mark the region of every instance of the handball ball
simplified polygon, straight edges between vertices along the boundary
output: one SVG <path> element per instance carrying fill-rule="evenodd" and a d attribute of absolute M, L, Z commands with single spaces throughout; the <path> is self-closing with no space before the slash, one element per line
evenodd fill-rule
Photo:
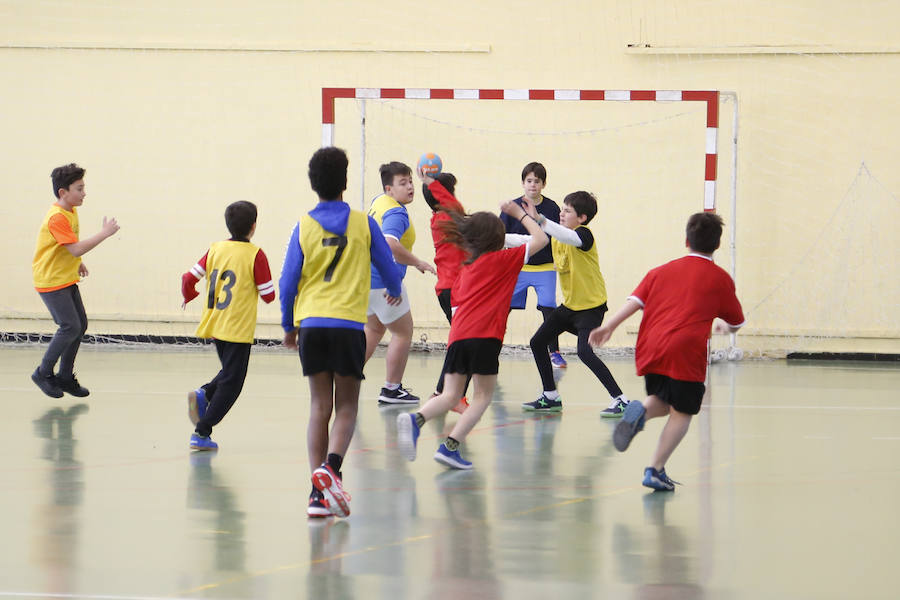
<path fill-rule="evenodd" d="M 434 153 L 425 153 L 420 158 L 418 162 L 418 169 L 426 175 L 433 177 L 442 172 L 442 162 L 439 156 Z"/>

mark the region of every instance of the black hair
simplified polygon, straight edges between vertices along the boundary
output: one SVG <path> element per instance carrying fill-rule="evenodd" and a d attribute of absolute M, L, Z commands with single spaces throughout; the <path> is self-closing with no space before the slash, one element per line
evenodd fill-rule
<path fill-rule="evenodd" d="M 577 191 L 567 195 L 564 199 L 564 204 L 570 206 L 574 211 L 577 216 L 583 216 L 587 217 L 583 224 L 587 225 L 597 213 L 597 203 L 594 195 L 586 191 Z"/>
<path fill-rule="evenodd" d="M 402 162 L 393 161 L 388 163 L 381 165 L 379 169 L 383 188 L 390 185 L 393 185 L 394 176 L 411 176 L 412 172 L 411 168 Z"/>
<path fill-rule="evenodd" d="M 256 222 L 257 218 L 257 207 L 252 203 L 248 201 L 238 201 L 231 204 L 226 208 L 225 215 L 226 226 L 231 234 L 233 239 L 247 239 L 253 226 Z"/>
<path fill-rule="evenodd" d="M 717 214 L 710 212 L 702 212 L 691 215 L 688 220 L 686 228 L 686 236 L 690 249 L 705 254 L 711 254 L 719 247 L 724 224 L 723 219 Z"/>
<path fill-rule="evenodd" d="M 455 195 L 455 187 L 457 180 L 455 176 L 451 173 L 441 172 L 432 177 L 441 184 L 451 195 Z M 426 184 L 423 183 L 423 195 L 428 205 L 433 211 L 437 211 L 439 207 L 439 203 L 434 197 Z"/>
<path fill-rule="evenodd" d="M 71 162 L 70 164 L 54 168 L 51 173 L 51 177 L 54 195 L 59 199 L 59 190 L 64 189 L 68 190 L 73 183 L 79 180 L 83 179 L 86 170 Z"/>
<path fill-rule="evenodd" d="M 530 162 L 523 168 L 521 176 L 523 183 L 528 174 L 532 173 L 541 180 L 541 182 L 546 186 L 547 176 L 546 168 L 540 162 Z"/>
<path fill-rule="evenodd" d="M 316 151 L 310 159 L 308 167 L 308 174 L 312 188 L 322 200 L 331 201 L 338 199 L 347 186 L 347 175 L 348 159 L 344 150 L 336 147 L 323 147 Z"/>

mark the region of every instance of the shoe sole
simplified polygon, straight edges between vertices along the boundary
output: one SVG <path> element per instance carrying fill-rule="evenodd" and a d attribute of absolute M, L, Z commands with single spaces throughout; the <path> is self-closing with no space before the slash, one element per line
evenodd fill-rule
<path fill-rule="evenodd" d="M 197 404 L 197 397 L 195 391 L 191 391 L 188 395 L 188 407 L 189 411 L 188 413 L 189 419 L 192 424 L 196 425 L 199 420 L 199 412 Z"/>
<path fill-rule="evenodd" d="M 192 450 L 199 451 L 217 451 L 219 447 L 212 447 L 195 445 L 191 444 L 190 447 Z"/>
<path fill-rule="evenodd" d="M 549 413 L 562 412 L 562 406 L 547 408 L 536 408 L 529 406 L 523 406 L 523 410 L 527 412 Z"/>
<path fill-rule="evenodd" d="M 394 398 L 390 398 L 383 396 L 379 396 L 378 399 L 379 403 L 386 404 L 417 404 L 421 401 L 418 399 L 410 399 Z"/>
<path fill-rule="evenodd" d="M 645 479 L 642 483 L 643 486 L 653 489 L 656 491 L 665 491 L 674 492 L 675 489 L 674 486 L 670 487 L 667 486 L 662 482 L 656 479 L 647 480 Z"/>
<path fill-rule="evenodd" d="M 465 465 L 456 462 L 437 451 L 434 457 L 435 461 L 453 469 L 460 470 L 471 470 L 474 466 L 471 464 Z"/>
<path fill-rule="evenodd" d="M 329 517 L 333 516 L 330 511 L 326 508 L 317 508 L 315 509 L 308 509 L 308 518 L 315 519 L 320 519 Z"/>
<path fill-rule="evenodd" d="M 602 412 L 601 410 L 601 417 L 604 418 L 619 418 L 623 417 L 624 413 L 624 411 L 616 413 L 610 413 Z"/>
<path fill-rule="evenodd" d="M 417 452 L 416 444 L 413 440 L 413 425 L 409 413 L 404 413 L 397 416 L 398 448 L 402 455 L 409 461 L 415 461 Z"/>
<path fill-rule="evenodd" d="M 634 437 L 643 427 L 641 421 L 646 411 L 640 402 L 631 402 L 626 408 L 622 416 L 622 420 L 616 425 L 613 436 L 614 445 L 619 452 L 625 451 Z"/>
<path fill-rule="evenodd" d="M 328 472 L 323 469 L 317 469 L 312 476 L 313 485 L 324 495 L 331 513 L 336 516 L 341 517 L 349 516 L 350 512 L 349 504 L 343 493 L 343 492 Z"/>

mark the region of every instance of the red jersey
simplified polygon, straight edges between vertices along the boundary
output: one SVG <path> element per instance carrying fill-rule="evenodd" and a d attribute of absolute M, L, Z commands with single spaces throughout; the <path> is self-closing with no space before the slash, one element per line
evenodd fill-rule
<path fill-rule="evenodd" d="M 691 254 L 653 269 L 644 278 L 631 296 L 642 304 L 644 312 L 639 331 L 635 354 L 637 375 L 653 373 L 684 381 L 703 382 L 706 376 L 707 358 L 707 341 L 713 321 L 717 317 L 732 325 L 741 325 L 745 322 L 741 306 L 736 296 L 734 283 L 729 274 L 706 256 Z"/>
<path fill-rule="evenodd" d="M 447 346 L 460 339 L 487 338 L 503 340 L 506 329 L 510 303 L 518 276 L 528 257 L 527 250 L 528 244 L 517 247 L 486 253 L 470 264 L 463 266 L 458 279 L 451 293 L 453 305 L 457 307 L 452 319 Z"/>
<path fill-rule="evenodd" d="M 435 264 L 437 272 L 437 282 L 435 286 L 436 293 L 446 289 L 452 289 L 459 275 L 463 263 L 467 257 L 467 253 L 456 245 L 445 242 L 444 235 L 437 225 L 442 221 L 447 221 L 452 218 L 444 211 L 436 211 L 431 218 L 431 228 L 435 251 Z M 428 187 L 435 200 L 443 207 L 463 213 L 464 209 L 457 199 L 438 181 L 433 181 Z"/>

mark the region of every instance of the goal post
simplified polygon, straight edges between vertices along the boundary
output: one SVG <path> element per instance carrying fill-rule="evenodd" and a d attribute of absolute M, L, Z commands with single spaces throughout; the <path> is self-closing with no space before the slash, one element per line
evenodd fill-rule
<path fill-rule="evenodd" d="M 617 231 L 617 241 L 605 237 L 604 273 L 610 298 L 619 298 L 636 273 L 671 257 L 686 215 L 699 210 L 718 213 L 719 136 L 732 133 L 727 122 L 720 130 L 720 102 L 729 102 L 729 93 L 715 90 L 519 89 L 471 88 L 322 87 L 321 145 L 345 147 L 360 171 L 359 200 L 362 209 L 378 188 L 365 167 L 373 158 L 382 161 L 409 154 L 409 148 L 440 153 L 449 172 L 464 167 L 465 183 L 479 182 L 477 191 L 467 186 L 460 198 L 469 210 L 491 210 L 491 206 L 476 206 L 485 196 L 500 199 L 495 190 L 482 187 L 486 177 L 493 178 L 514 168 L 506 155 L 516 155 L 519 168 L 531 159 L 547 163 L 550 180 L 574 182 L 600 191 L 604 204 L 602 218 L 614 223 L 639 215 L 645 224 L 653 221 L 652 230 Z M 626 269 L 618 259 L 628 246 L 640 247 L 645 255 L 636 267 Z M 417 307 L 416 323 L 440 325 L 441 319 Z M 468 145 L 463 152 L 456 151 L 451 163 L 441 150 L 447 145 L 460 144 L 461 137 Z M 629 165 L 624 171 L 606 168 L 613 152 Z M 510 326 L 525 331 L 535 325 L 511 314 Z M 732 179 L 732 190 L 723 193 L 734 202 L 735 183 Z M 558 186 L 548 195 L 561 202 Z M 526 105 L 512 111 L 504 103 Z M 359 133 L 359 155 L 353 138 Z M 728 149 L 735 155 L 736 138 Z M 732 242 L 732 272 L 736 250 Z M 385 145 L 385 136 L 394 138 Z M 522 340 L 508 342 L 519 346 Z"/>

